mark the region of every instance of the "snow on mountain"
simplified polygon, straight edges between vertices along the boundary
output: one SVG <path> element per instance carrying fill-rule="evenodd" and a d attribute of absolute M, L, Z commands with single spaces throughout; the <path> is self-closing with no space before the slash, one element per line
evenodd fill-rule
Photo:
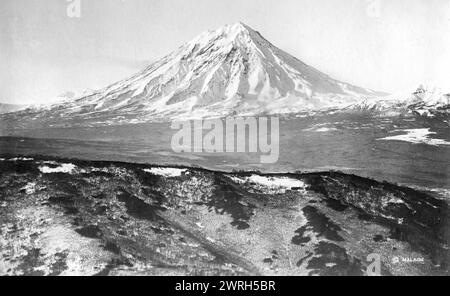
<path fill-rule="evenodd" d="M 216 30 L 206 32 L 186 43 L 170 54 L 129 78 L 111 85 L 99 91 L 59 104 L 51 106 L 51 112 L 47 112 L 44 116 L 57 116 L 66 118 L 72 116 L 84 117 L 127 116 L 140 120 L 219 116 L 232 115 L 278 114 L 345 107 L 365 99 L 371 99 L 383 95 L 374 91 L 355 86 L 333 79 L 274 46 L 257 32 L 244 24 L 238 23 L 233 25 L 227 25 Z"/>
<path fill-rule="evenodd" d="M 36 112 L 48 110 L 51 110 L 55 108 L 59 108 L 62 105 L 67 104 L 71 104 L 75 99 L 85 97 L 91 95 L 95 91 L 88 89 L 78 93 L 71 91 L 67 91 L 57 96 L 47 100 L 47 102 L 34 104 L 32 105 L 27 105 L 26 107 L 27 111 L 32 112 Z"/>
<path fill-rule="evenodd" d="M 450 91 L 444 91 L 444 89 L 437 87 L 420 85 L 415 91 L 409 91 L 395 94 L 382 98 L 369 98 L 352 105 L 345 109 L 352 110 L 359 110 L 364 111 L 377 112 L 389 115 L 389 114 L 396 115 L 400 113 L 403 114 L 413 114 L 422 116 L 433 117 L 439 114 L 444 114 L 448 115 L 450 111 Z"/>
<path fill-rule="evenodd" d="M 0 114 L 4 114 L 8 113 L 15 112 L 26 109 L 29 106 L 25 105 L 7 104 L 0 103 Z"/>

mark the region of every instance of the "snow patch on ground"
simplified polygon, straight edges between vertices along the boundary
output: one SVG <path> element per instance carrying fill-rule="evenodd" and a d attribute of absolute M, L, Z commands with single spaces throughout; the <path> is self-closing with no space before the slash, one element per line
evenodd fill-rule
<path fill-rule="evenodd" d="M 303 129 L 303 131 L 310 132 L 328 132 L 337 131 L 338 129 L 334 127 L 327 126 L 327 124 L 318 124 L 306 129 Z"/>
<path fill-rule="evenodd" d="M 346 167 L 336 166 L 320 166 L 322 167 L 317 167 L 313 170 L 318 171 L 354 171 L 361 170 L 361 168 Z"/>
<path fill-rule="evenodd" d="M 428 128 L 424 128 L 420 129 L 407 129 L 401 131 L 407 132 L 407 134 L 387 137 L 379 139 L 377 140 L 392 140 L 409 142 L 417 144 L 426 144 L 435 146 L 444 145 L 450 145 L 450 143 L 442 139 L 434 139 L 429 137 L 429 135 L 437 134 L 435 132 L 431 132 Z"/>
<path fill-rule="evenodd" d="M 46 174 L 51 173 L 71 173 L 75 170 L 76 166 L 72 164 L 61 164 L 60 166 L 55 168 L 51 168 L 47 166 L 40 166 L 39 169 L 42 173 Z"/>
<path fill-rule="evenodd" d="M 21 189 L 21 190 L 25 190 L 25 193 L 28 195 L 35 193 L 35 191 L 36 183 L 32 182 L 28 182 L 30 183 L 26 183 L 28 184 L 22 188 Z"/>
<path fill-rule="evenodd" d="M 297 187 L 303 187 L 306 185 L 302 181 L 290 178 L 283 178 L 265 177 L 257 175 L 252 175 L 254 176 L 249 177 L 249 181 L 263 185 L 267 186 L 284 187 L 288 188 Z"/>
<path fill-rule="evenodd" d="M 35 159 L 31 158 L 27 158 L 22 157 L 18 158 L 14 158 L 8 160 L 10 161 L 32 161 Z"/>
<path fill-rule="evenodd" d="M 93 172 L 99 172 L 108 173 L 111 171 L 107 168 L 90 168 L 90 171 Z"/>
<path fill-rule="evenodd" d="M 144 169 L 144 172 L 150 173 L 156 175 L 158 175 L 166 177 L 176 177 L 180 176 L 187 171 L 187 169 L 167 168 L 153 168 L 149 169 Z"/>
<path fill-rule="evenodd" d="M 297 188 L 306 189 L 306 185 L 303 181 L 291 178 L 285 177 L 270 177 L 255 175 L 248 177 L 234 177 L 236 176 L 229 177 L 235 182 L 241 184 L 249 183 L 250 184 L 255 184 L 262 187 L 266 189 L 271 193 L 283 193 L 287 190 L 289 190 L 293 188 Z"/>
<path fill-rule="evenodd" d="M 41 163 L 45 164 L 50 165 L 57 165 L 59 164 L 55 161 L 44 161 Z"/>
<path fill-rule="evenodd" d="M 334 131 L 338 130 L 335 128 L 330 128 L 322 127 L 324 128 L 319 128 L 314 131 L 317 132 L 326 132 Z"/>

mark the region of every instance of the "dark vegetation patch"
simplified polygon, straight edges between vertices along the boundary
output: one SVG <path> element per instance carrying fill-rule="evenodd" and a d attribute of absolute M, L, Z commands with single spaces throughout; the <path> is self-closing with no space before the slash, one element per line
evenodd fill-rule
<path fill-rule="evenodd" d="M 75 215 L 80 213 L 78 209 L 75 207 L 68 207 L 67 209 L 66 207 L 65 214 L 70 215 Z"/>
<path fill-rule="evenodd" d="M 230 224 L 240 230 L 246 229 L 250 227 L 248 223 L 250 219 L 254 214 L 253 211 L 255 206 L 251 204 L 245 205 L 241 202 L 243 197 L 236 189 L 229 179 L 218 174 L 215 174 L 215 187 L 213 197 L 208 201 L 207 205 L 210 209 L 214 209 L 219 214 L 229 214 L 233 220 Z"/>
<path fill-rule="evenodd" d="M 128 234 L 126 230 L 124 229 L 119 229 L 117 232 L 118 235 L 124 236 L 128 236 Z"/>
<path fill-rule="evenodd" d="M 45 182 L 49 184 L 47 190 L 50 195 L 48 199 L 48 203 L 62 207 L 66 210 L 66 214 L 73 215 L 79 213 L 82 208 L 84 208 L 92 202 L 87 198 L 85 198 L 81 190 L 85 189 L 89 190 L 89 186 L 86 181 L 78 179 L 74 176 L 69 175 L 65 174 L 52 174 L 50 175 L 46 175 L 47 180 Z"/>
<path fill-rule="evenodd" d="M 107 212 L 108 207 L 105 205 L 97 205 L 93 208 L 96 210 L 93 212 L 97 215 L 102 216 L 100 215 L 105 215 Z"/>
<path fill-rule="evenodd" d="M 22 176 L 18 176 L 11 174 L 10 175 L 6 175 L 0 179 L 0 200 L 15 200 L 17 197 L 18 199 L 17 192 L 23 193 L 22 194 L 26 192 L 27 191 L 23 188 L 27 185 L 28 182 L 26 178 Z"/>
<path fill-rule="evenodd" d="M 63 192 L 64 194 L 73 196 L 75 200 L 77 198 L 82 196 L 80 189 L 83 188 L 89 188 L 88 182 L 82 179 L 75 176 L 68 174 L 58 173 L 56 174 L 47 174 L 45 175 L 47 178 L 55 188 L 55 191 Z"/>
<path fill-rule="evenodd" d="M 315 248 L 315 254 L 309 261 L 307 267 L 308 269 L 312 269 L 309 274 L 311 275 L 330 276 L 364 276 L 363 267 L 360 261 L 348 255 L 345 249 L 335 244 L 321 241 Z"/>
<path fill-rule="evenodd" d="M 326 198 L 337 200 L 346 205 L 356 208 L 360 213 L 359 218 L 386 226 L 390 228 L 391 238 L 408 242 L 414 250 L 429 255 L 432 259 L 433 264 L 438 265 L 447 270 L 450 262 L 450 231 L 450 207 L 444 200 L 437 199 L 427 193 L 385 182 L 379 182 L 366 178 L 335 172 L 305 174 L 305 178 L 311 190 L 323 194 Z M 388 203 L 391 198 L 399 199 L 404 203 Z"/>
<path fill-rule="evenodd" d="M 336 241 L 344 241 L 344 239 L 340 236 L 338 232 L 342 230 L 339 226 L 329 219 L 327 216 L 320 212 L 314 207 L 310 206 L 307 206 L 302 210 L 308 222 L 306 224 L 295 231 L 296 235 L 291 239 L 292 243 L 298 245 L 302 245 L 310 241 L 312 239 L 306 235 L 306 231 L 311 231 L 315 233 L 319 237 L 323 237 L 329 240 Z"/>
<path fill-rule="evenodd" d="M 296 264 L 297 267 L 299 267 L 310 258 L 314 255 L 313 253 L 308 251 L 305 256 L 300 259 Z"/>
<path fill-rule="evenodd" d="M 387 241 L 386 238 L 385 239 L 383 235 L 375 235 L 373 239 L 375 242 L 385 242 Z"/>
<path fill-rule="evenodd" d="M 3 174 L 7 173 L 24 174 L 39 174 L 40 172 L 37 165 L 34 161 L 24 161 L 19 160 L 15 161 L 1 161 L 0 164 L 0 170 Z"/>
<path fill-rule="evenodd" d="M 305 231 L 307 230 L 307 227 L 303 226 L 302 227 L 298 229 L 294 232 L 297 234 L 293 237 L 292 238 L 291 242 L 294 244 L 299 245 L 303 245 L 311 241 L 311 239 L 310 237 L 305 235 Z"/>
<path fill-rule="evenodd" d="M 265 258 L 263 261 L 263 263 L 269 264 L 273 263 L 273 260 L 270 258 Z"/>
<path fill-rule="evenodd" d="M 146 197 L 150 197 L 155 203 L 156 204 L 160 205 L 167 201 L 163 195 L 154 187 L 151 187 L 145 186 L 141 188 L 142 192 Z"/>
<path fill-rule="evenodd" d="M 273 251 L 272 252 L 272 259 L 275 260 L 279 259 L 278 254 L 275 250 Z"/>
<path fill-rule="evenodd" d="M 60 252 L 55 254 L 55 262 L 50 266 L 51 274 L 50 272 L 49 276 L 57 276 L 59 275 L 66 270 L 67 270 L 68 266 L 67 266 L 66 262 L 68 255 L 68 254 L 64 252 Z"/>
<path fill-rule="evenodd" d="M 139 219 L 143 219 L 153 221 L 153 222 L 158 221 L 161 219 L 156 212 L 163 209 L 160 207 L 148 204 L 139 198 L 134 195 L 129 193 L 124 189 L 122 187 L 117 195 L 118 200 L 124 203 L 128 214 L 133 217 Z"/>
<path fill-rule="evenodd" d="M 234 221 L 230 223 L 232 224 L 231 225 L 236 227 L 238 230 L 242 230 L 247 229 L 251 226 L 246 222 L 242 221 Z"/>
<path fill-rule="evenodd" d="M 68 195 L 59 195 L 57 196 L 52 196 L 48 198 L 48 201 L 53 204 L 61 205 L 66 206 L 70 206 L 74 204 L 75 202 L 75 201 L 72 196 Z"/>
<path fill-rule="evenodd" d="M 348 207 L 348 205 L 345 205 L 339 200 L 327 198 L 327 199 L 324 200 L 325 204 L 332 209 L 339 212 L 345 211 Z"/>
<path fill-rule="evenodd" d="M 301 187 L 291 187 L 292 188 L 289 190 L 295 191 L 299 191 L 304 189 Z"/>
<path fill-rule="evenodd" d="M 100 171 L 96 170 L 88 173 L 83 173 L 82 175 L 85 177 L 97 177 L 106 178 L 110 178 L 114 177 L 114 174 L 110 172 L 104 171 Z"/>
<path fill-rule="evenodd" d="M 111 241 L 106 241 L 104 248 L 104 249 L 113 253 L 117 255 L 121 254 L 120 253 L 120 247 L 115 243 Z"/>
<path fill-rule="evenodd" d="M 92 198 L 97 199 L 103 200 L 106 199 L 107 196 L 106 195 L 104 192 L 98 192 L 100 193 L 96 193 L 92 195 Z"/>
<path fill-rule="evenodd" d="M 98 239 L 102 237 L 102 232 L 100 228 L 96 225 L 88 225 L 78 229 L 74 230 L 81 235 L 85 237 L 90 238 Z"/>
<path fill-rule="evenodd" d="M 161 223 L 163 224 L 153 226 L 151 227 L 152 231 L 153 231 L 157 234 L 164 234 L 169 235 L 174 234 L 174 230 L 173 229 L 169 227 L 167 223 Z"/>
<path fill-rule="evenodd" d="M 359 219 L 365 221 L 369 222 L 374 220 L 374 217 L 368 214 L 363 213 L 359 213 L 358 216 Z"/>
<path fill-rule="evenodd" d="M 34 248 L 35 249 L 28 250 L 26 255 L 21 258 L 21 262 L 18 268 L 23 274 L 25 276 L 43 276 L 45 275 L 43 271 L 37 270 L 36 269 L 44 264 L 41 257 L 42 255 L 40 249 Z"/>
<path fill-rule="evenodd" d="M 144 171 L 142 170 L 136 170 L 135 173 L 139 181 L 142 185 L 152 187 L 158 184 L 158 182 L 163 181 L 164 179 L 164 177 L 159 175 L 155 175 Z"/>
<path fill-rule="evenodd" d="M 48 203 L 62 207 L 67 215 L 75 215 L 79 213 L 79 210 L 77 206 L 76 201 L 73 196 L 69 195 L 59 195 L 57 196 L 52 196 L 48 198 Z"/>

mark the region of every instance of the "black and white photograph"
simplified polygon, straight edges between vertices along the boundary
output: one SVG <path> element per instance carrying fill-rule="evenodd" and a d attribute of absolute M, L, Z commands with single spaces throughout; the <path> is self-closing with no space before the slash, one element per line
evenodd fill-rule
<path fill-rule="evenodd" d="M 25 276 L 142 276 L 180 279 L 165 288 L 177 294 L 247 291 L 281 292 L 277 278 L 315 276 L 450 276 L 450 0 L 21 0 L 0 0 L 0 276 L 20 277 Z"/>

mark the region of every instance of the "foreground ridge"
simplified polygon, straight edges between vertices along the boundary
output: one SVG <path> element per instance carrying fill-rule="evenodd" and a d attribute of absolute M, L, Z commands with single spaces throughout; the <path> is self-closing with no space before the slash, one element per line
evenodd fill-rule
<path fill-rule="evenodd" d="M 365 275 L 368 264 L 367 254 L 380 254 L 382 275 L 448 275 L 449 211 L 448 204 L 428 194 L 408 188 L 336 172 L 285 174 L 263 174 L 255 172 L 239 172 L 227 173 L 187 167 L 165 167 L 127 163 L 99 162 L 61 159 L 9 157 L 0 159 L 1 180 L 0 195 L 1 243 L 0 274 L 53 275 L 94 274 L 125 275 L 256 275 Z M 391 261 L 397 258 L 414 258 L 422 260 L 419 264 Z"/>

